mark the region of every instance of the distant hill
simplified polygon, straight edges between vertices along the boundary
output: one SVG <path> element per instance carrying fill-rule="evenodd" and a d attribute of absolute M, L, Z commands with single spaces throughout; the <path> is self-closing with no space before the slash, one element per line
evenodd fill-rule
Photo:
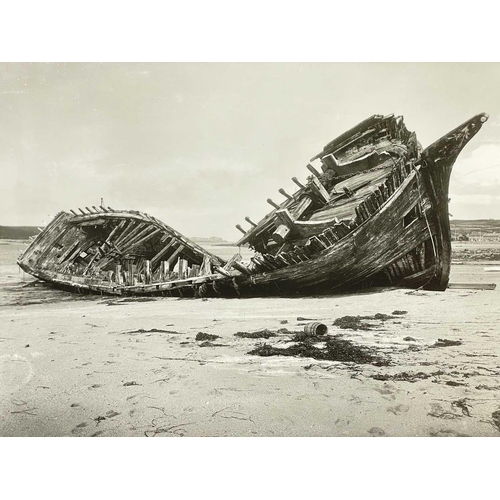
<path fill-rule="evenodd" d="M 230 243 L 225 240 L 219 237 L 198 237 L 194 236 L 196 237 L 190 237 L 191 240 L 198 243 L 223 244 L 225 244 Z"/>
<path fill-rule="evenodd" d="M 478 219 L 476 220 L 451 220 L 450 223 L 452 232 L 455 232 L 459 234 L 469 234 L 473 232 L 490 233 L 500 233 L 500 220 L 496 219 Z"/>
<path fill-rule="evenodd" d="M 37 227 L 31 226 L 0 226 L 0 239 L 8 239 L 25 240 L 32 236 L 36 236 L 39 232 Z"/>

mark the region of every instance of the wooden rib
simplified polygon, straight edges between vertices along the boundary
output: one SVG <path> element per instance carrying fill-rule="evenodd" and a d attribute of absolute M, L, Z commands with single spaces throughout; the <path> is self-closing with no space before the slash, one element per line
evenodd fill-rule
<path fill-rule="evenodd" d="M 233 257 L 230 258 L 223 267 L 224 270 L 229 271 L 233 266 L 235 262 L 238 262 L 242 259 L 241 254 L 237 253 L 238 254 L 234 254 Z"/>
<path fill-rule="evenodd" d="M 90 260 L 88 265 L 87 265 L 82 274 L 83 275 L 87 275 L 85 274 L 89 271 L 97 257 L 101 255 L 100 254 L 98 250 L 94 253 L 94 254 Z"/>
<path fill-rule="evenodd" d="M 127 237 L 132 235 L 133 232 L 135 234 L 143 227 L 144 223 L 135 224 L 136 220 L 126 220 L 126 225 L 120 235 L 116 238 L 115 243 L 116 246 L 120 245 L 122 241 L 124 241 Z"/>
<path fill-rule="evenodd" d="M 122 228 L 123 228 L 126 223 L 126 220 L 124 220 L 115 226 L 115 227 L 111 232 L 101 247 L 102 249 L 105 244 L 109 244 L 111 241 L 114 235 Z"/>
<path fill-rule="evenodd" d="M 306 165 L 306 167 L 317 179 L 321 175 L 310 163 Z"/>
<path fill-rule="evenodd" d="M 241 232 L 245 235 L 246 235 L 246 231 L 241 227 L 242 226 L 238 224 L 237 223 L 235 227 Z"/>
<path fill-rule="evenodd" d="M 160 229 L 153 227 L 155 226 L 147 225 L 146 226 L 134 236 L 130 238 L 126 238 L 128 239 L 126 241 L 122 241 L 120 244 L 123 249 L 127 248 L 127 249 L 135 245 L 136 242 L 142 239 L 145 235 L 150 234 L 151 230 L 154 229 L 158 230 Z"/>
<path fill-rule="evenodd" d="M 268 203 L 272 206 L 277 209 L 278 209 L 282 208 L 277 204 L 270 198 L 268 198 L 267 200 L 267 204 Z"/>
<path fill-rule="evenodd" d="M 292 181 L 301 189 L 303 189 L 306 187 L 301 183 L 300 183 L 296 177 L 292 177 Z"/>
<path fill-rule="evenodd" d="M 280 194 L 281 194 L 285 197 L 290 200 L 294 198 L 286 192 L 283 188 L 281 188 L 278 190 Z"/>
<path fill-rule="evenodd" d="M 148 240 L 162 230 L 158 229 L 160 228 L 155 228 L 154 230 L 145 236 L 141 239 L 129 246 L 128 251 L 142 244 L 146 241 Z"/>
<path fill-rule="evenodd" d="M 257 224 L 251 220 L 247 215 L 245 218 L 246 221 L 254 227 L 257 227 Z"/>
<path fill-rule="evenodd" d="M 73 242 L 63 254 L 59 257 L 58 262 L 60 264 L 62 264 L 66 259 L 74 250 L 81 242 L 77 239 L 77 240 Z"/>
<path fill-rule="evenodd" d="M 175 238 L 171 238 L 170 242 L 159 251 L 151 260 L 151 264 L 153 268 L 157 265 L 156 264 L 177 241 Z"/>
<path fill-rule="evenodd" d="M 89 215 L 87 213 L 80 208 L 77 209 L 84 215 Z"/>
<path fill-rule="evenodd" d="M 291 215 L 292 213 L 294 220 L 298 220 L 309 207 L 312 203 L 312 199 L 310 198 L 311 197 L 305 196 L 292 208 L 290 209 Z"/>
<path fill-rule="evenodd" d="M 170 267 L 180 253 L 185 249 L 185 245 L 181 244 L 173 253 L 167 260 L 167 265 L 170 271 Z"/>
<path fill-rule="evenodd" d="M 324 202 L 327 203 L 330 201 L 330 196 L 328 192 L 318 179 L 317 177 L 312 177 L 311 181 L 312 181 L 309 185 L 314 188 L 315 191 Z"/>

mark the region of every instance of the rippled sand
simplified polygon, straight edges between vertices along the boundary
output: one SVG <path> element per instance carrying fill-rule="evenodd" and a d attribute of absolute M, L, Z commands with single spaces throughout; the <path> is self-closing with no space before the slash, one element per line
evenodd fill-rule
<path fill-rule="evenodd" d="M 449 290 L 444 293 L 390 289 L 353 295 L 292 299 L 125 299 L 100 296 L 80 296 L 46 287 L 19 272 L 3 246 L 0 257 L 0 436 L 496 436 L 500 435 L 500 291 Z M 298 317 L 317 319 L 328 325 L 330 334 L 339 334 L 357 344 L 375 348 L 392 363 L 388 366 L 320 361 L 309 358 L 251 356 L 247 353 L 262 341 L 280 347 L 290 346 L 290 335 L 283 333 L 268 340 L 235 337 L 235 332 L 286 328 L 300 332 L 305 322 Z M 500 273 L 487 273 L 482 264 L 453 266 L 452 282 L 500 282 Z M 347 315 L 391 314 L 395 310 L 407 312 L 382 321 L 373 319 L 369 330 L 343 330 L 333 326 L 335 319 Z M 219 336 L 210 347 L 195 339 L 198 331 Z M 433 346 L 440 339 L 462 342 L 457 345 Z"/>

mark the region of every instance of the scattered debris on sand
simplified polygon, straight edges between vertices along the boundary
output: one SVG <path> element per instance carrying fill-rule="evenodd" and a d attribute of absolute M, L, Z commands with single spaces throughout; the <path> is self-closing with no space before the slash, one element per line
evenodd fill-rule
<path fill-rule="evenodd" d="M 494 426 L 500 431 L 500 410 L 496 410 L 496 411 L 492 413 L 492 421 Z"/>
<path fill-rule="evenodd" d="M 484 384 L 483 384 L 476 386 L 476 389 L 481 390 L 500 390 L 500 386 L 488 386 Z"/>
<path fill-rule="evenodd" d="M 140 329 L 131 331 L 123 332 L 123 334 L 134 334 L 141 333 L 139 334 L 150 333 L 161 333 L 176 334 L 180 334 L 180 332 L 170 330 L 166 330 L 154 328 L 148 330 L 144 329 Z"/>
<path fill-rule="evenodd" d="M 401 310 L 396 310 L 391 313 L 393 315 L 406 315 L 408 312 L 409 311 Z"/>
<path fill-rule="evenodd" d="M 200 344 L 199 343 L 199 347 L 221 347 L 228 346 L 225 344 L 221 344 L 213 343 L 209 341 L 205 341 Z M 218 338 L 220 338 L 219 336 Z"/>
<path fill-rule="evenodd" d="M 221 337 L 217 335 L 204 333 L 203 332 L 199 332 L 196 336 L 195 340 L 198 341 L 208 341 L 215 340 Z"/>
<path fill-rule="evenodd" d="M 470 405 L 468 405 L 465 398 L 459 400 L 451 402 L 451 406 L 459 408 L 462 410 L 463 415 L 470 417 L 471 417 L 469 409 Z"/>
<path fill-rule="evenodd" d="M 462 341 L 457 341 L 445 339 L 438 339 L 434 344 L 429 347 L 432 348 L 436 348 L 453 346 L 457 346 L 462 345 Z"/>
<path fill-rule="evenodd" d="M 406 336 L 408 337 L 404 337 L 403 340 L 406 341 L 412 342 L 416 342 L 416 339 L 410 336 Z"/>
<path fill-rule="evenodd" d="M 315 321 L 315 319 L 313 318 L 308 318 L 299 316 L 298 318 L 297 316 L 297 321 Z"/>
<path fill-rule="evenodd" d="M 435 371 L 437 372 L 429 373 L 419 372 L 415 373 L 407 372 L 403 372 L 392 375 L 386 374 L 379 374 L 371 375 L 371 378 L 381 381 L 403 381 L 413 383 L 418 381 L 427 379 L 433 376 L 437 376 L 446 374 L 442 371 Z"/>
<path fill-rule="evenodd" d="M 345 316 L 336 319 L 332 324 L 342 329 L 363 330 L 369 330 L 375 326 L 373 325 L 362 321 L 365 320 L 373 320 L 386 321 L 394 318 L 393 316 L 381 313 L 377 313 L 372 316 Z"/>
<path fill-rule="evenodd" d="M 262 339 L 260 338 L 268 339 L 272 337 L 276 337 L 277 333 L 267 329 L 264 329 L 259 331 L 253 332 L 238 332 L 233 335 L 240 338 Z M 289 331 L 285 328 L 281 329 L 277 332 L 286 333 Z"/>
<path fill-rule="evenodd" d="M 372 364 L 378 366 L 385 366 L 389 365 L 389 361 L 379 356 L 374 348 L 370 348 L 356 345 L 350 341 L 331 336 L 322 336 L 320 340 L 326 347 L 317 347 L 312 344 L 319 339 L 315 338 L 303 341 L 286 348 L 277 348 L 267 344 L 260 345 L 248 353 L 250 355 L 265 356 L 280 356 L 309 357 L 318 360 L 349 362 L 361 364 Z"/>

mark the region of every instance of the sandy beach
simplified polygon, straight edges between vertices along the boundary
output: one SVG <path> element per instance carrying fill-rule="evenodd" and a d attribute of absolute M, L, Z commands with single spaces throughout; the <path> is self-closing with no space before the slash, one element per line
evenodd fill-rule
<path fill-rule="evenodd" d="M 448 289 L 445 293 L 389 289 L 332 297 L 245 299 L 121 298 L 91 295 L 81 296 L 51 288 L 20 272 L 15 264 L 19 242 L 2 242 L 0 249 L 0 436 L 426 436 L 500 436 L 500 323 L 499 290 Z M 293 345 L 291 339 L 309 319 L 323 322 L 336 337 L 370 349 L 386 364 L 352 363 L 291 356 L 255 356 L 247 353 L 263 343 L 283 349 Z M 500 283 L 500 273 L 483 270 L 494 262 L 472 262 L 452 266 L 451 282 Z M 343 316 L 373 316 L 360 322 L 367 329 L 343 329 L 332 324 Z M 237 337 L 236 332 L 255 332 L 266 329 L 277 335 L 268 339 Z M 218 336 L 210 341 L 195 339 L 199 333 Z"/>

